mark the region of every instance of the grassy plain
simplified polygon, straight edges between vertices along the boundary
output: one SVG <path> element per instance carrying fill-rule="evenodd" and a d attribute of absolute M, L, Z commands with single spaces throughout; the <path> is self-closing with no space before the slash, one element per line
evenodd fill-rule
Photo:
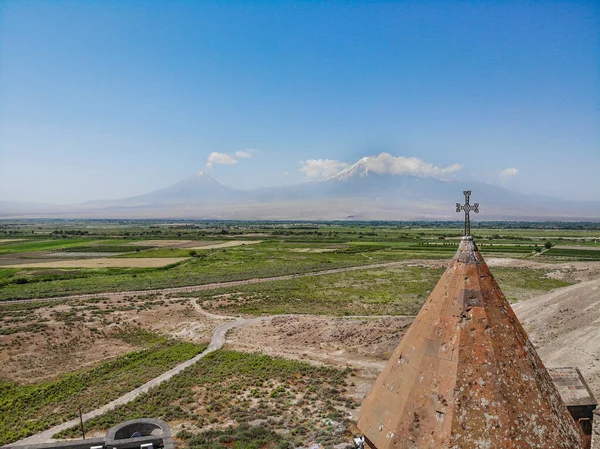
<path fill-rule="evenodd" d="M 315 277 L 306 277 L 190 293 L 185 296 L 196 297 L 203 308 L 225 314 L 236 313 L 256 315 L 295 314 L 317 314 L 337 316 L 352 315 L 416 315 L 443 272 L 444 268 L 412 265 L 370 270 L 353 271 Z M 542 294 L 556 288 L 568 286 L 570 282 L 547 277 L 549 270 L 525 268 L 495 267 L 493 271 L 496 279 L 508 299 L 513 302 Z"/>
<path fill-rule="evenodd" d="M 180 222 L 102 220 L 79 222 L 33 220 L 20 222 L 0 222 L 0 240 L 25 239 L 0 243 L 0 300 L 46 298 L 75 294 L 154 289 L 277 276 L 389 262 L 407 262 L 393 267 L 291 279 L 195 293 L 203 307 L 224 313 L 261 314 L 301 313 L 331 315 L 416 314 L 458 246 L 462 223 L 430 223 Z M 356 405 L 343 397 L 350 373 L 260 355 L 218 351 L 148 394 L 87 424 L 88 429 L 105 429 L 122 420 L 141 416 L 158 417 L 177 423 L 179 435 L 188 447 L 208 448 L 215 438 L 226 448 L 260 439 L 265 447 L 295 447 L 315 439 L 330 445 L 347 440 L 347 424 L 343 411 Z M 101 405 L 201 351 L 204 345 L 171 341 L 142 332 L 122 335 L 133 347 L 152 346 L 125 356 L 113 357 L 90 368 L 25 385 L 4 380 L 0 385 L 0 435 L 13 440 L 75 416 L 76 405 L 82 404 L 84 411 Z M 159 317 L 177 324 L 193 314 L 189 301 L 142 295 L 136 298 L 105 298 L 69 303 L 62 301 L 0 305 L 1 331 L 4 341 L 1 355 L 23 352 L 36 339 L 48 340 L 47 351 L 63 355 L 86 339 L 79 351 L 91 351 L 90 342 L 107 341 L 116 326 L 159 327 Z M 475 223 L 474 236 L 484 256 L 537 262 L 600 261 L 600 225 L 591 223 L 545 224 L 521 223 Z M 491 269 L 507 297 L 514 302 L 574 283 L 550 277 L 550 268 L 498 266 Z M 182 257 L 183 261 L 163 267 L 67 268 L 2 268 L 3 261 L 41 257 L 50 261 L 81 257 L 82 253 L 109 255 L 101 260 L 140 262 L 167 257 Z M 243 424 L 234 430 L 226 428 L 230 419 Z M 544 250 L 546 243 L 559 246 Z M 76 430 L 62 434 L 77 436 Z"/>
<path fill-rule="evenodd" d="M 198 255 L 175 266 L 152 269 L 134 268 L 80 269 L 54 275 L 50 279 L 47 273 L 42 273 L 43 281 L 39 283 L 37 272 L 24 269 L 4 277 L 4 285 L 0 285 L 0 300 L 12 299 L 60 296 L 75 294 L 164 288 L 283 275 L 400 260 L 407 255 L 385 249 L 369 253 L 369 258 L 360 253 L 298 253 L 287 250 L 284 244 L 269 242 L 260 244 L 213 250 L 199 251 Z M 25 283 L 18 283 L 16 279 L 26 279 Z"/>
<path fill-rule="evenodd" d="M 154 344 L 150 348 L 130 353 L 102 363 L 95 367 L 60 376 L 56 379 L 35 384 L 18 384 L 0 381 L 0 444 L 7 444 L 76 417 L 79 405 L 84 413 L 113 400 L 204 350 L 207 346 L 185 342 L 169 340 L 164 337 L 149 337 L 143 333 L 126 337 L 134 339 L 138 344 L 140 338 Z"/>
<path fill-rule="evenodd" d="M 63 223 L 37 221 L 30 223 L 12 223 L 0 225 L 0 237 L 25 238 L 29 240 L 0 245 L 0 266 L 4 257 L 43 251 L 47 253 L 112 249 L 121 254 L 106 260 L 181 257 L 187 260 L 174 266 L 147 268 L 73 268 L 58 270 L 34 268 L 0 268 L 0 300 L 38 298 L 75 294 L 164 288 L 298 273 L 384 262 L 415 259 L 449 259 L 455 251 L 461 234 L 460 223 L 349 223 L 189 222 L 173 223 L 126 221 L 90 221 L 83 223 Z M 484 228 L 474 228 L 475 237 L 485 257 L 533 258 L 543 262 L 588 261 L 599 260 L 600 227 L 596 224 L 561 224 L 501 223 Z M 251 245 L 211 248 L 211 241 L 217 246 L 256 242 L 258 234 L 263 242 Z M 548 240 L 554 245 L 569 245 L 569 248 L 554 248 L 539 254 Z M 197 241 L 199 246 L 195 249 L 179 247 L 191 245 Z M 196 251 L 195 257 L 190 257 L 190 251 Z"/>
<path fill-rule="evenodd" d="M 224 436 L 222 442 L 227 442 L 227 433 L 219 430 L 227 427 L 230 420 L 247 424 L 241 428 L 249 430 L 247 423 L 257 422 L 266 431 L 292 430 L 278 441 L 270 432 L 262 436 L 285 447 L 296 447 L 310 442 L 311 435 L 318 435 L 318 441 L 327 446 L 347 441 L 348 423 L 344 411 L 357 405 L 344 395 L 352 371 L 310 365 L 305 363 L 262 355 L 220 350 L 209 355 L 170 380 L 133 401 L 86 423 L 88 430 L 104 430 L 122 421 L 142 417 L 153 417 L 183 424 L 185 430 L 177 434 L 186 441 L 185 447 L 194 447 L 198 444 L 206 444 L 206 428 L 216 428 L 211 435 Z M 78 428 L 59 433 L 59 437 L 77 437 Z"/>

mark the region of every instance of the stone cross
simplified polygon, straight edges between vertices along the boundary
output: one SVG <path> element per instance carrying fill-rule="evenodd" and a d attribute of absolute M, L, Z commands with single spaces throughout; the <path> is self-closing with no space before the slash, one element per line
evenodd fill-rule
<path fill-rule="evenodd" d="M 475 203 L 474 205 L 470 205 L 469 202 L 471 191 L 462 191 L 465 196 L 465 203 L 463 206 L 456 202 L 456 212 L 465 211 L 465 236 L 470 236 L 470 217 L 469 213 L 472 211 L 479 214 L 479 203 Z"/>

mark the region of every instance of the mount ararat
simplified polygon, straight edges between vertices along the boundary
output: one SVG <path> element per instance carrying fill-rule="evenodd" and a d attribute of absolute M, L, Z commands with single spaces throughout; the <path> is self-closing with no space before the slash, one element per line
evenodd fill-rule
<path fill-rule="evenodd" d="M 115 200 L 92 201 L 75 205 L 61 206 L 7 202 L 0 202 L 0 218 L 139 218 L 308 220 L 455 220 L 460 218 L 455 212 L 455 203 L 464 201 L 463 190 L 473 191 L 471 202 L 479 202 L 481 213 L 475 218 L 479 220 L 600 220 L 600 201 L 570 201 L 538 195 L 521 194 L 499 186 L 473 181 L 442 180 L 435 177 L 404 174 L 378 173 L 372 169 L 372 158 L 366 157 L 335 175 L 325 179 L 288 186 L 242 190 L 230 188 L 204 172 L 199 172 L 173 185 L 141 195 Z"/>

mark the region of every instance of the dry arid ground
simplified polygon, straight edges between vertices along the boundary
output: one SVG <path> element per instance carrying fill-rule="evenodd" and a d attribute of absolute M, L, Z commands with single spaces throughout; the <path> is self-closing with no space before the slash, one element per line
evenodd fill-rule
<path fill-rule="evenodd" d="M 23 330 L 2 336 L 0 347 L 0 378 L 21 383 L 31 383 L 85 367 L 139 348 L 144 342 L 130 336 L 140 329 L 170 335 L 195 342 L 208 341 L 216 322 L 194 312 L 188 301 L 166 300 L 156 296 L 146 297 L 130 297 L 108 296 L 83 303 L 79 301 L 52 303 L 24 310 L 12 306 L 0 309 L 2 313 L 0 325 L 3 329 L 18 328 Z"/>
<path fill-rule="evenodd" d="M 486 262 L 493 272 L 494 267 L 526 268 L 551 270 L 548 276 L 557 279 L 573 282 L 581 282 L 596 279 L 600 277 L 600 262 L 576 262 L 578 261 L 556 263 L 540 262 L 534 259 L 519 259 L 491 257 L 486 259 Z"/>
<path fill-rule="evenodd" d="M 100 258 L 73 260 L 57 260 L 45 262 L 26 263 L 11 265 L 2 265 L 6 268 L 156 268 L 180 262 L 187 258 L 174 257 L 172 258 Z"/>
<path fill-rule="evenodd" d="M 600 278 L 570 286 L 515 305 L 514 309 L 545 364 L 550 367 L 565 366 L 578 366 L 596 397 L 600 399 Z"/>
<path fill-rule="evenodd" d="M 262 243 L 262 240 L 233 240 L 235 241 L 230 241 L 222 243 L 216 244 L 208 244 L 208 245 L 189 247 L 192 249 L 200 250 L 213 249 L 226 248 L 239 246 L 257 244 Z"/>
<path fill-rule="evenodd" d="M 166 298 L 165 294 L 130 296 L 109 293 L 103 298 L 50 302 L 43 304 L 30 303 L 28 313 L 4 313 L 1 327 L 34 325 L 21 332 L 2 336 L 0 347 L 0 379 L 31 383 L 88 366 L 138 348 L 139 344 L 126 336 L 133 330 L 142 329 L 196 342 L 208 342 L 214 329 L 223 322 L 223 318 L 201 310 L 195 305 L 195 298 Z M 287 315 L 264 318 L 232 330 L 227 337 L 227 348 L 247 352 L 257 352 L 324 365 L 354 368 L 356 374 L 343 394 L 356 404 L 360 403 L 412 321 L 412 317 L 386 317 L 374 318 Z M 547 366 L 579 366 L 596 396 L 600 395 L 600 262 L 541 263 L 534 260 L 488 258 L 493 273 L 494 267 L 535 268 L 549 270 L 548 276 L 580 283 L 517 303 L 514 308 Z M 447 261 L 414 262 L 432 267 L 447 266 Z M 356 420 L 359 408 L 349 408 L 350 419 Z M 13 304 L 0 307 L 0 311 L 10 310 Z"/>
<path fill-rule="evenodd" d="M 132 242 L 124 243 L 125 246 L 145 246 L 166 247 L 182 245 L 186 245 L 191 243 L 198 244 L 198 243 L 191 240 L 143 240 L 137 241 Z"/>
<path fill-rule="evenodd" d="M 369 391 L 370 386 L 401 339 L 413 318 L 354 319 L 302 316 L 289 317 L 278 317 L 233 330 L 228 340 L 232 350 L 259 351 L 291 358 L 341 366 L 352 366 L 359 369 L 355 389 L 349 389 L 355 399 Z M 596 396 L 600 398 L 600 262 L 574 262 L 559 264 L 548 264 L 523 260 L 491 258 L 487 261 L 493 271 L 494 266 L 538 268 L 555 268 L 549 275 L 558 279 L 582 282 L 514 305 L 515 310 L 547 366 L 576 366 L 580 368 Z"/>
<path fill-rule="evenodd" d="M 306 253 L 320 253 L 333 252 L 337 250 L 337 248 L 295 248 L 290 250 L 291 252 Z"/>
<path fill-rule="evenodd" d="M 168 298 L 160 294 L 132 296 L 107 293 L 103 298 L 50 302 L 25 313 L 21 311 L 6 315 L 0 323 L 2 327 L 31 325 L 20 332 L 2 336 L 0 347 L 0 377 L 18 381 L 34 381 L 77 369 L 132 350 L 133 346 L 114 336 L 121 329 L 132 326 L 196 342 L 208 341 L 212 332 L 222 321 L 216 317 L 199 312 L 188 298 Z M 300 315 L 273 318 L 234 330 L 228 337 L 232 348 L 342 365 L 347 363 L 380 367 L 400 340 L 412 318 L 394 317 L 378 319 L 358 319 Z M 581 353 L 580 349 L 569 350 L 569 340 L 581 347 L 572 333 L 582 333 L 582 338 L 588 338 L 591 345 L 600 341 L 600 326 L 596 313 L 600 313 L 600 304 L 594 302 L 594 284 L 586 281 L 600 279 L 600 262 L 573 262 L 558 264 L 549 264 L 528 260 L 489 258 L 488 263 L 493 271 L 494 266 L 553 269 L 548 276 L 582 283 L 515 305 L 517 313 L 524 313 L 524 324 L 543 355 L 552 355 L 552 361 L 556 360 L 553 349 L 572 359 Z M 580 305 L 566 306 L 575 300 L 572 292 L 578 292 L 579 297 L 593 302 L 584 307 Z M 446 266 L 448 261 L 419 261 L 418 265 L 433 267 Z M 539 309 L 537 303 L 546 304 L 547 298 L 555 298 L 556 306 Z M 0 306 L 0 312 L 15 305 Z M 600 394 L 600 381 L 595 388 Z M 582 319 L 587 323 L 586 327 L 581 325 Z M 15 324 L 7 322 L 16 318 Z M 583 367 L 580 361 L 576 365 Z"/>

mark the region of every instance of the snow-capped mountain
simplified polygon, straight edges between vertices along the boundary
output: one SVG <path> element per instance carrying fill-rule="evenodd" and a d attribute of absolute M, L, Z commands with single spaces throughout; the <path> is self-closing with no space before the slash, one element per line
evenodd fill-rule
<path fill-rule="evenodd" d="M 326 181 L 330 180 L 345 181 L 350 179 L 361 178 L 366 177 L 369 173 L 368 161 L 373 157 L 363 157 L 358 161 L 354 164 L 342 170 L 338 173 L 325 179 Z"/>
<path fill-rule="evenodd" d="M 463 200 L 462 190 L 473 190 L 472 202 L 479 202 L 481 213 L 477 218 L 482 220 L 505 219 L 549 220 L 560 219 L 600 219 L 600 202 L 575 202 L 535 195 L 525 195 L 494 185 L 472 181 L 444 180 L 452 176 L 459 166 L 435 167 L 413 158 L 398 158 L 382 153 L 377 156 L 365 157 L 331 177 L 321 180 L 283 187 L 240 190 L 231 188 L 204 172 L 198 172 L 170 186 L 145 194 L 119 200 L 97 201 L 66 207 L 47 206 L 42 208 L 12 207 L 5 211 L 0 210 L 0 217 L 18 216 L 25 217 L 169 218 L 240 219 L 351 219 L 414 220 L 431 219 L 442 220 L 459 218 L 455 211 L 455 203 Z"/>

